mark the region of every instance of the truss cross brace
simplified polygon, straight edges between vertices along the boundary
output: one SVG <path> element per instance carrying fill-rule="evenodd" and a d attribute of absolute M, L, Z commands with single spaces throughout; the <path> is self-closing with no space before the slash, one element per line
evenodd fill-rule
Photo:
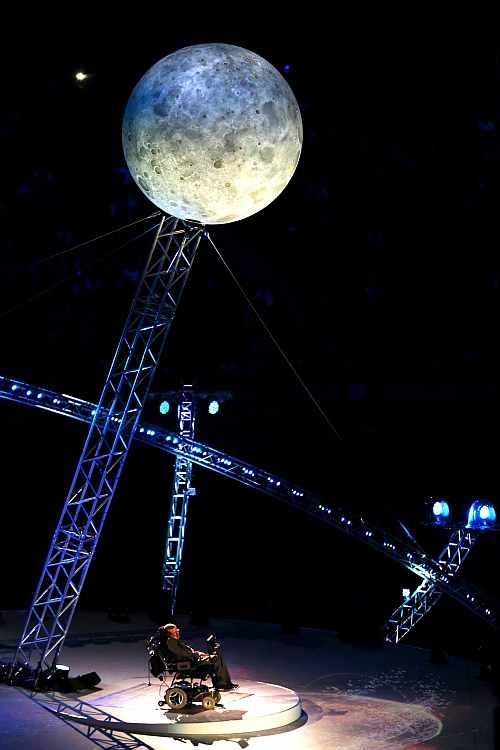
<path fill-rule="evenodd" d="M 386 624 L 385 631 L 385 641 L 396 644 L 409 633 L 434 606 L 440 600 L 442 593 L 430 578 L 425 578 L 412 593 L 392 614 Z M 469 528 L 454 530 L 449 541 L 440 554 L 437 561 L 443 570 L 450 578 L 456 576 L 478 538 L 477 534 L 473 534 Z"/>

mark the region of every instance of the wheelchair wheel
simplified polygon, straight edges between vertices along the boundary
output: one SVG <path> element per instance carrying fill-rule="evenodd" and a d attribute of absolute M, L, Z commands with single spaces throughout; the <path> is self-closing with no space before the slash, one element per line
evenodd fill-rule
<path fill-rule="evenodd" d="M 203 697 L 202 702 L 203 709 L 208 710 L 213 709 L 215 706 L 215 700 L 213 695 L 209 694 L 208 694 Z"/>
<path fill-rule="evenodd" d="M 178 710 L 182 709 L 186 705 L 188 701 L 188 697 L 186 692 L 182 688 L 176 687 L 171 687 L 166 691 L 165 696 L 165 701 L 171 709 Z"/>

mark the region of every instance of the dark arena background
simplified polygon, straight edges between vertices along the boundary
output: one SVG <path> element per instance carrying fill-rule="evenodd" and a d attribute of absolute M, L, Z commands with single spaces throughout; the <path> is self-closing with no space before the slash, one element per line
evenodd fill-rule
<path fill-rule="evenodd" d="M 264 210 L 242 221 L 210 228 L 210 233 L 265 323 L 321 408 L 321 413 L 255 316 L 208 242 L 201 245 L 144 409 L 142 420 L 174 432 L 177 428 L 175 399 L 164 395 L 191 383 L 196 394 L 225 394 L 217 414 L 208 414 L 209 397 L 198 401 L 195 439 L 286 479 L 407 541 L 411 538 L 437 559 L 451 532 L 433 523 L 430 498 L 447 498 L 454 525 L 464 527 L 474 498 L 499 509 L 499 347 L 500 47 L 450 42 L 405 31 L 359 34 L 350 28 L 286 34 L 208 26 L 153 28 L 145 40 L 127 32 L 103 33 L 67 25 L 64 31 L 37 33 L 33 25 L 19 43 L 3 51 L 0 206 L 0 375 L 97 403 L 152 241 L 139 220 L 156 211 L 130 178 L 121 147 L 121 118 L 132 88 L 156 61 L 182 47 L 215 41 L 251 49 L 276 67 L 292 87 L 302 114 L 305 141 L 296 173 L 282 194 Z M 421 579 L 377 550 L 276 500 L 195 465 L 176 615 L 189 642 L 216 632 L 239 681 L 264 680 L 294 688 L 304 713 L 288 733 L 209 739 L 216 745 L 233 741 L 268 748 L 439 748 L 499 748 L 497 629 L 447 595 L 399 645 L 384 643 L 384 623 Z M 171 618 L 160 583 L 175 458 L 134 442 L 108 515 L 62 657 L 73 673 L 99 671 L 102 693 L 128 689 L 146 674 L 145 638 Z M 0 661 L 12 658 L 86 434 L 86 425 L 0 398 L 1 438 Z M 0 685 L 0 743 L 5 750 L 25 746 L 36 732 L 42 747 L 88 747 L 101 741 L 46 712 L 48 697 L 7 683 Z M 465 580 L 497 602 L 500 552 L 495 529 L 481 531 L 462 572 Z M 176 747 L 176 738 L 160 739 L 137 732 L 132 747 Z M 405 714 L 409 707 L 427 712 L 425 721 Z M 160 414 L 160 404 L 170 398 L 169 413 Z M 108 747 L 124 747 L 117 734 Z"/>

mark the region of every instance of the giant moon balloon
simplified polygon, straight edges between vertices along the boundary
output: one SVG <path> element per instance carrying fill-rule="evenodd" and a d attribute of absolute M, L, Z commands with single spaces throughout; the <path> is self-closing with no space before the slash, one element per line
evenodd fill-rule
<path fill-rule="evenodd" d="M 163 58 L 144 75 L 132 92 L 125 111 L 123 123 L 123 146 L 126 160 L 134 180 L 152 202 L 166 212 L 179 218 L 209 224 L 222 224 L 240 220 L 257 212 L 273 201 L 289 182 L 297 166 L 302 144 L 302 123 L 298 104 L 288 83 L 270 63 L 251 51 L 228 44 L 202 44 L 181 49 Z"/>

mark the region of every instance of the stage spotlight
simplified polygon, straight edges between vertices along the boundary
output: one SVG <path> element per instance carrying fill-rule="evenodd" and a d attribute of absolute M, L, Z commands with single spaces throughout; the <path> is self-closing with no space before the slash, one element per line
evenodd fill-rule
<path fill-rule="evenodd" d="M 62 664 L 56 664 L 54 668 L 42 673 L 40 684 L 43 690 L 63 692 L 71 692 L 71 687 L 69 677 L 70 667 Z"/>
<path fill-rule="evenodd" d="M 467 525 L 470 528 L 484 529 L 494 527 L 496 520 L 496 512 L 493 504 L 485 499 L 481 499 L 477 500 L 474 500 L 470 507 L 468 514 Z"/>
<path fill-rule="evenodd" d="M 446 524 L 449 518 L 450 512 L 449 506 L 445 498 L 436 498 L 432 505 L 433 523 L 439 525 Z"/>
<path fill-rule="evenodd" d="M 168 414 L 170 410 L 170 406 L 169 402 L 165 400 L 166 401 L 162 401 L 160 405 L 159 410 L 162 415 L 164 415 Z"/>
<path fill-rule="evenodd" d="M 218 413 L 220 408 L 219 402 L 215 400 L 213 400 L 209 403 L 208 410 L 208 411 L 210 415 L 214 415 Z"/>
<path fill-rule="evenodd" d="M 57 684 L 59 690 L 63 691 L 68 688 L 68 682 L 70 667 L 66 665 L 60 664 L 56 664 L 55 668 L 54 677 Z"/>

